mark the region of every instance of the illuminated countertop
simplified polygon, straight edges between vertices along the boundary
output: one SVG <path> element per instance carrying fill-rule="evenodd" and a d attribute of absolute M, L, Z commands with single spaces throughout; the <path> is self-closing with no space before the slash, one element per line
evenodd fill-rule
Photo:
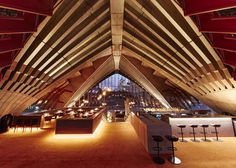
<path fill-rule="evenodd" d="M 56 119 L 59 120 L 91 120 L 95 118 L 101 113 L 103 112 L 95 112 L 97 113 L 93 113 L 92 115 L 87 115 L 87 117 L 84 116 L 80 117 L 76 117 L 75 115 L 70 115 L 64 116 L 61 118 Z"/>

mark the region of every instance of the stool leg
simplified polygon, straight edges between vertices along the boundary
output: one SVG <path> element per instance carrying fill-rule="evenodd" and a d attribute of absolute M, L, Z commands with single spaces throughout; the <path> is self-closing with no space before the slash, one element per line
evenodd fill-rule
<path fill-rule="evenodd" d="M 165 162 L 165 160 L 164 159 L 160 157 L 160 146 L 158 141 L 157 144 L 157 157 L 155 157 L 153 158 L 156 163 L 160 164 L 164 164 Z"/>
<path fill-rule="evenodd" d="M 160 149 L 159 142 L 157 142 L 157 155 L 159 159 L 160 153 Z"/>
<path fill-rule="evenodd" d="M 182 143 L 184 141 L 183 138 L 183 128 L 181 126 L 181 133 Z"/>
<path fill-rule="evenodd" d="M 174 159 L 175 161 L 175 156 L 174 147 L 173 140 L 172 143 L 172 156 Z"/>
<path fill-rule="evenodd" d="M 217 127 L 215 127 L 216 140 L 215 138 L 215 140 L 219 142 L 223 142 L 223 140 L 221 139 L 219 139 L 219 132 Z"/>
<path fill-rule="evenodd" d="M 206 134 L 205 127 L 203 127 L 204 139 L 206 142 Z"/>
<path fill-rule="evenodd" d="M 172 156 L 168 159 L 172 164 L 176 164 L 176 165 L 181 163 L 181 160 L 179 158 L 175 157 L 175 154 L 174 149 L 175 151 L 173 140 L 171 144 Z"/>
<path fill-rule="evenodd" d="M 14 133 L 16 131 L 17 125 L 15 125 L 14 129 Z"/>
<path fill-rule="evenodd" d="M 217 127 L 215 127 L 216 139 L 218 142 L 218 134 Z"/>
<path fill-rule="evenodd" d="M 196 141 L 195 135 L 195 131 L 194 127 L 192 127 L 193 131 L 194 142 L 195 141 Z"/>

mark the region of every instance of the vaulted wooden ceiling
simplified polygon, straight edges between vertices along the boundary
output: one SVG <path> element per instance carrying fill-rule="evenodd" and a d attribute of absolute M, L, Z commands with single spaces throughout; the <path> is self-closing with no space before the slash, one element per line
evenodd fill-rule
<path fill-rule="evenodd" d="M 0 7 L 14 11 L 7 11 L 15 16 L 0 17 L 1 28 L 0 53 L 2 78 L 0 82 L 1 92 L 0 90 L 1 115 L 19 112 L 48 93 L 62 85 L 70 85 L 70 80 L 83 75 L 83 81 L 80 90 L 80 94 L 86 91 L 85 83 L 91 86 L 97 81 L 96 76 L 101 78 L 115 70 L 124 70 L 127 66 L 124 61 L 131 57 L 142 62 L 142 66 L 153 69 L 153 77 L 161 77 L 170 82 L 177 87 L 186 91 L 211 107 L 219 111 L 235 112 L 236 83 L 226 67 L 219 52 L 212 47 L 211 41 L 206 38 L 206 34 L 203 34 L 177 1 L 171 0 L 60 0 L 37 0 L 33 2 L 29 0 L 22 0 L 18 1 L 0 0 Z M 93 68 L 87 77 L 82 71 L 88 67 Z M 79 98 L 75 89 L 68 101 L 72 101 L 73 97 Z M 103 60 L 100 64 L 103 68 L 101 73 L 96 63 Z M 132 77 L 139 69 L 129 71 Z M 236 2 L 232 2 L 227 8 L 235 6 Z M 144 78 L 139 83 L 144 83 L 148 79 Z M 71 102 L 63 102 L 67 105 Z M 192 2 L 186 0 L 187 4 Z M 219 6 L 216 10 L 221 10 Z M 92 73 L 94 77 L 89 77 Z"/>

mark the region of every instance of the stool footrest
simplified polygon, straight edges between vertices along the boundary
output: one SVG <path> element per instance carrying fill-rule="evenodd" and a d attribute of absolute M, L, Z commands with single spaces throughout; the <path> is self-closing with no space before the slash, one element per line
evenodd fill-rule
<path fill-rule="evenodd" d="M 199 132 L 202 134 L 208 134 L 208 132 L 203 133 L 205 132 L 203 132 Z"/>
<path fill-rule="evenodd" d="M 162 147 L 153 147 L 153 150 L 162 150 Z"/>
<path fill-rule="evenodd" d="M 194 132 L 189 132 L 189 134 L 197 134 L 197 132 L 192 133 Z"/>
<path fill-rule="evenodd" d="M 183 133 L 179 132 L 176 133 L 179 134 L 184 134 L 184 131 Z"/>
<path fill-rule="evenodd" d="M 175 147 L 167 147 L 168 150 L 172 150 L 177 151 L 177 148 Z"/>
<path fill-rule="evenodd" d="M 210 132 L 216 134 L 216 133 L 220 133 L 218 132 Z"/>

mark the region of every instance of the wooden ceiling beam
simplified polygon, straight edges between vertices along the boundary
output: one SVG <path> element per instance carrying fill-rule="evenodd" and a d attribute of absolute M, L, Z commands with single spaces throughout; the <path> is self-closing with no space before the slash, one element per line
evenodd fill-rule
<path fill-rule="evenodd" d="M 112 50 L 115 64 L 115 68 L 118 69 L 119 69 L 119 64 L 121 55 L 122 45 L 123 27 L 124 9 L 124 0 L 110 0 L 110 4 L 111 20 L 111 24 L 112 42 Z"/>
<path fill-rule="evenodd" d="M 147 16 L 143 14 L 145 13 L 140 13 L 140 11 L 136 10 L 132 5 L 127 3 L 125 11 L 127 12 L 128 16 L 128 18 L 131 17 L 131 20 L 134 20 L 139 23 L 138 24 L 143 26 L 146 29 L 152 33 L 152 35 L 158 39 L 163 43 L 171 50 L 175 53 L 175 55 L 179 57 L 181 59 L 199 75 L 200 75 L 203 73 L 204 73 L 200 67 L 202 67 L 198 65 L 190 54 L 189 56 L 188 50 L 184 49 L 180 44 L 175 42 L 171 37 L 153 22 L 147 18 Z"/>
<path fill-rule="evenodd" d="M 94 22 L 98 21 L 95 19 L 99 13 L 91 14 L 92 9 L 90 9 L 87 13 L 83 14 L 86 15 L 88 17 L 82 23 L 80 19 L 77 21 L 73 20 L 76 22 L 68 30 L 64 31 L 64 34 L 59 38 L 55 38 L 55 35 L 46 42 L 47 41 L 44 41 L 45 45 L 36 53 L 35 54 L 34 58 L 28 63 L 27 68 L 23 71 L 27 71 L 32 66 L 36 69 L 34 70 L 33 73 L 37 72 L 35 71 L 37 69 L 40 69 L 40 65 L 42 68 L 42 63 L 48 62 L 48 60 L 50 60 L 56 56 L 57 58 L 66 46 L 70 45 L 70 43 L 74 41 L 79 36 L 81 36 L 82 32 L 81 33 L 77 33 L 81 31 L 89 24 L 95 24 Z M 62 27 L 59 32 L 63 32 L 63 30 L 65 27 L 64 28 Z M 105 15 L 103 14 L 104 15 L 99 15 L 99 17 L 103 17 Z M 109 11 L 105 11 L 105 12 L 102 10 L 104 14 Z M 79 25 L 76 24 L 81 23 L 82 25 L 83 26 Z M 82 14 L 78 15 L 81 16 L 82 16 Z M 65 37 L 64 39 L 61 37 Z M 59 34 L 58 32 L 55 33 Z M 70 32 L 71 30 L 72 32 L 72 33 Z M 91 17 L 88 16 L 90 15 Z M 46 46 L 46 50 L 45 48 Z"/>
<path fill-rule="evenodd" d="M 137 31 L 136 33 L 136 28 L 132 26 L 132 28 L 130 25 L 126 25 L 129 23 L 125 23 L 124 30 L 124 32 L 126 32 L 134 38 L 139 40 L 138 41 L 144 42 L 143 43 L 143 45 L 148 46 L 149 50 L 156 53 L 158 56 L 166 62 L 167 62 L 171 65 L 179 72 L 188 78 L 189 81 L 190 79 L 196 77 L 191 73 L 190 73 L 189 69 L 183 66 L 175 57 L 171 55 L 165 50 L 150 39 L 150 37 L 148 37 L 140 31 Z"/>

